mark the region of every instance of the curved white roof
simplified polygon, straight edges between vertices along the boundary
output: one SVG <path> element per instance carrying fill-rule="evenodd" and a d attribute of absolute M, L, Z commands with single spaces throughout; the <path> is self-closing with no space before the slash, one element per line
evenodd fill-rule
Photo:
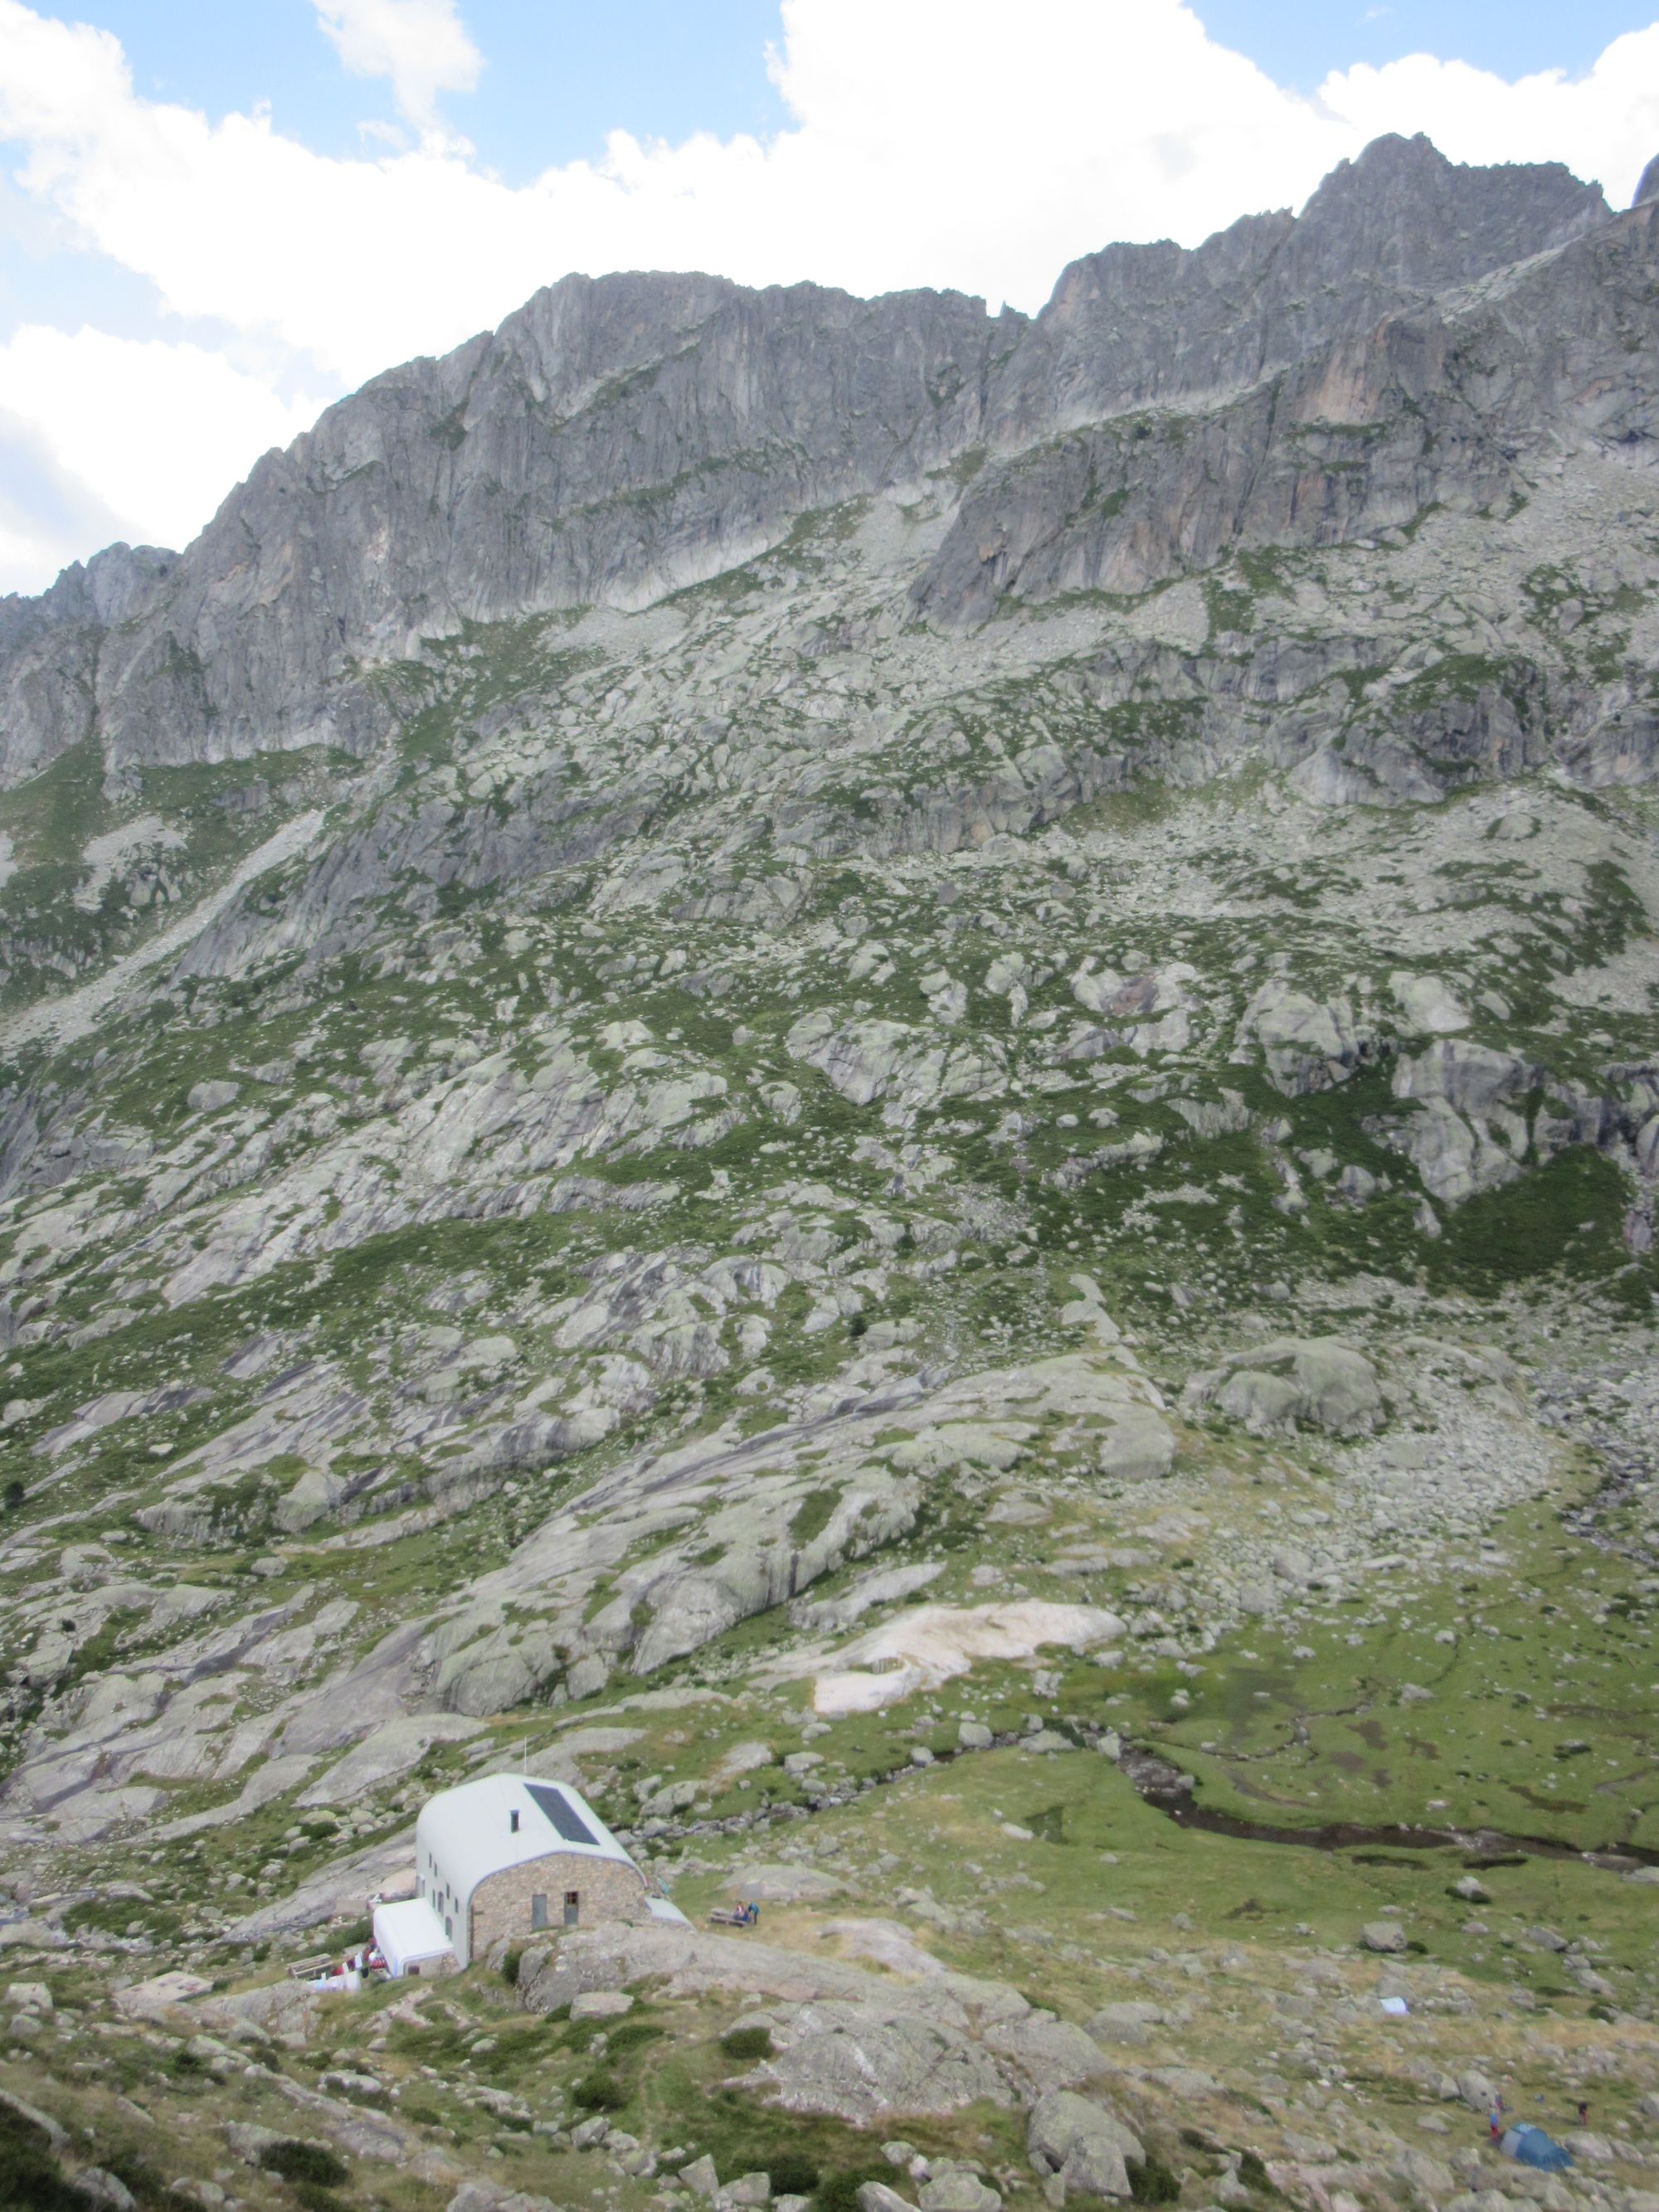
<path fill-rule="evenodd" d="M 491 1875 L 559 1852 L 632 1865 L 636 1863 L 575 1789 L 568 1784 L 514 1775 L 489 1775 L 459 1785 L 430 1799 L 418 1817 L 416 1838 L 417 1874 L 429 1890 L 433 1867 L 453 1888 L 463 1911 L 478 1884 Z"/>

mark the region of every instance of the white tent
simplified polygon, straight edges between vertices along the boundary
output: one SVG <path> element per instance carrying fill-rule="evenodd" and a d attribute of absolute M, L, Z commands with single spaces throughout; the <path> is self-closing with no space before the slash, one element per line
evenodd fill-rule
<path fill-rule="evenodd" d="M 433 1906 L 422 1898 L 380 1905 L 373 1913 L 373 1936 L 392 1978 L 447 1972 L 456 1965 L 454 1950 Z"/>

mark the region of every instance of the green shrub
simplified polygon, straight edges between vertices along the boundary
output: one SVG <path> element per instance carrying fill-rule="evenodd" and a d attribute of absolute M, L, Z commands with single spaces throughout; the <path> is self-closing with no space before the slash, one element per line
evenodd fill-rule
<path fill-rule="evenodd" d="M 840 1498 L 839 1491 L 825 1487 L 809 1491 L 797 1505 L 789 1522 L 789 1533 L 794 1542 L 802 1546 L 811 1543 L 828 1528 Z"/>
<path fill-rule="evenodd" d="M 503 1958 L 501 1970 L 504 1982 L 509 1986 L 517 1987 L 523 1954 L 522 1947 L 513 1947 L 508 1949 Z"/>
<path fill-rule="evenodd" d="M 819 2170 L 811 2159 L 799 2152 L 785 2152 L 773 2160 L 767 2169 L 774 2197 L 783 2195 L 811 2195 L 818 2188 L 821 2178 Z"/>
<path fill-rule="evenodd" d="M 283 2139 L 266 2147 L 259 2154 L 259 2165 L 291 2185 L 307 2184 L 326 2189 L 338 2186 L 349 2179 L 349 2169 L 343 2160 L 325 2145 L 297 2139 Z"/>
<path fill-rule="evenodd" d="M 1169 2204 L 1179 2200 L 1180 2183 L 1172 2170 L 1154 2154 L 1149 2153 L 1144 2160 L 1127 2163 L 1132 2199 L 1139 2204 Z"/>
<path fill-rule="evenodd" d="M 8 2108 L 0 2107 L 0 2203 L 21 2212 L 88 2212 L 87 2200 L 64 2179 L 50 2153 L 50 2141 L 44 2131 Z"/>
<path fill-rule="evenodd" d="M 98 2161 L 131 2191 L 140 2205 L 162 2204 L 167 2194 L 161 2175 L 143 2157 L 133 2151 L 117 2148 Z"/>
<path fill-rule="evenodd" d="M 1275 2197 L 1279 2193 L 1267 2173 L 1264 2162 L 1257 2153 L 1247 2148 L 1241 2153 L 1238 2168 L 1239 2178 L 1249 2189 Z"/>
<path fill-rule="evenodd" d="M 660 2027 L 641 2021 L 629 2021 L 613 2030 L 608 2039 L 608 2057 L 617 2057 L 661 2039 L 665 2032 Z"/>
<path fill-rule="evenodd" d="M 862 2166 L 847 2169 L 822 2177 L 813 2194 L 813 2212 L 858 2212 L 858 2191 L 866 2182 L 878 2180 L 891 2182 L 891 2169 L 885 2166 Z"/>
<path fill-rule="evenodd" d="M 764 2058 L 771 2053 L 772 2039 L 769 2029 L 763 2026 L 733 2028 L 720 2038 L 720 2048 L 726 2055 L 736 2060 L 749 2061 Z"/>
<path fill-rule="evenodd" d="M 627 2093 L 619 2078 L 609 2069 L 599 2069 L 580 2079 L 574 2086 L 573 2094 L 575 2104 L 583 2110 L 592 2112 L 603 2112 L 618 2110 L 627 2103 Z"/>
<path fill-rule="evenodd" d="M 303 2212 L 346 2212 L 342 2200 L 330 2189 L 313 2182 L 301 2181 L 289 2185 L 291 2193 Z"/>

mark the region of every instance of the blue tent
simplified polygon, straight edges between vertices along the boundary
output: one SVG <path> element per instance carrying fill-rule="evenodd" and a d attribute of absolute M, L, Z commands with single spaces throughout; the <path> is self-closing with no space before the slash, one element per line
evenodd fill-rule
<path fill-rule="evenodd" d="M 1574 2166 L 1573 2154 L 1534 2124 L 1523 2123 L 1509 2128 L 1501 2137 L 1500 2149 L 1521 2164 L 1549 2172 L 1560 2172 Z"/>

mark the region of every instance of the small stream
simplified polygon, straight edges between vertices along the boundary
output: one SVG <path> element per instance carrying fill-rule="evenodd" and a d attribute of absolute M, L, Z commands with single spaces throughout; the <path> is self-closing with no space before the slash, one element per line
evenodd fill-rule
<path fill-rule="evenodd" d="M 1246 1840 L 1332 1851 L 1368 1847 L 1391 1850 L 1455 1850 L 1487 1864 L 1516 1855 L 1584 1862 L 1613 1872 L 1625 1872 L 1641 1865 L 1659 1865 L 1659 1850 L 1632 1844 L 1582 1847 L 1552 1838 L 1510 1835 L 1496 1830 L 1391 1825 L 1370 1826 L 1355 1823 L 1328 1823 L 1316 1827 L 1261 1821 L 1201 1806 L 1185 1785 L 1183 1774 L 1164 1759 L 1140 1747 L 1126 1747 L 1119 1766 L 1145 1803 L 1181 1826 Z"/>
<path fill-rule="evenodd" d="M 1613 1873 L 1623 1873 L 1642 1865 L 1659 1865 L 1659 1850 L 1630 1844 L 1583 1848 L 1553 1838 L 1513 1835 L 1490 1829 L 1329 1823 L 1316 1826 L 1267 1822 L 1206 1808 L 1196 1801 L 1180 1769 L 1144 1747 L 1126 1745 L 1116 1766 L 1146 1805 L 1179 1826 L 1245 1840 L 1327 1852 L 1362 1849 L 1459 1850 L 1475 1869 L 1517 1855 L 1586 1863 Z M 928 1771 L 907 1763 L 807 1808 L 792 1802 L 761 1807 L 729 1818 L 670 1824 L 648 1841 L 657 1843 L 756 1831 L 835 1810 L 897 1780 Z M 937 1755 L 934 1764 L 941 1768 L 981 1754 L 965 1747 Z M 1017 1732 L 995 1737 L 990 1749 L 1016 1748 L 1022 1739 Z"/>

